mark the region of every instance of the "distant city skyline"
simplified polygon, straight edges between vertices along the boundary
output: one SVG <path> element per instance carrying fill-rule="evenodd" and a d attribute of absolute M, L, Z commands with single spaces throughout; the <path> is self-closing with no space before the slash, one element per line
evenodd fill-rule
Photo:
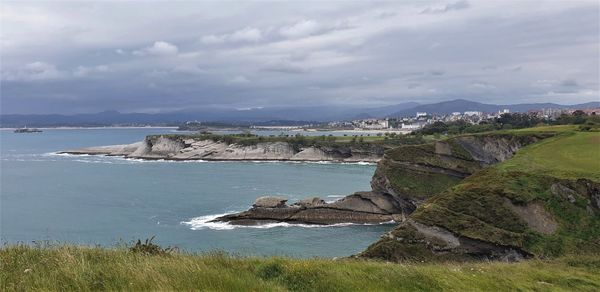
<path fill-rule="evenodd" d="M 574 104 L 600 100 L 600 4 L 596 1 L 450 1 L 380 2 L 353 1 L 309 2 L 305 1 L 273 2 L 65 2 L 52 1 L 34 2 L 4 1 L 0 4 L 1 32 L 1 113 L 59 113 L 64 114 L 100 112 L 106 110 L 151 113 L 208 108 L 246 108 L 332 105 L 361 107 L 393 105 L 409 102 L 430 103 L 460 98 L 496 104 L 541 103 Z"/>

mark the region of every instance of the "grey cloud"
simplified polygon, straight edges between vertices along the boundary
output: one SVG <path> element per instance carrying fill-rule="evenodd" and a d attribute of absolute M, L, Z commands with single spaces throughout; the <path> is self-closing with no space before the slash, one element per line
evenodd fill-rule
<path fill-rule="evenodd" d="M 409 83 L 407 86 L 408 89 L 414 89 L 420 87 L 421 85 L 420 83 L 416 83 L 412 82 L 414 83 Z"/>
<path fill-rule="evenodd" d="M 64 2 L 5 2 L 0 17 L 3 33 L 0 44 L 2 83 L 2 113 L 92 112 L 113 109 L 124 111 L 164 111 L 208 107 L 244 107 L 321 104 L 358 105 L 385 105 L 411 101 L 432 102 L 454 98 L 467 98 L 484 102 L 550 102 L 573 103 L 597 100 L 599 95 L 599 75 L 597 49 L 600 43 L 598 3 L 574 1 L 552 2 L 523 1 L 516 5 L 510 2 L 492 1 L 407 3 L 403 2 L 349 2 L 343 4 L 333 2 L 239 2 L 153 2 L 149 3 L 119 2 L 80 3 Z M 428 5 L 430 14 L 420 14 Z M 144 22 L 130 21 L 135 16 Z"/>
<path fill-rule="evenodd" d="M 445 5 L 441 7 L 429 7 L 421 11 L 421 14 L 432 14 L 450 12 L 448 11 L 466 9 L 470 7 L 470 5 L 468 1 L 457 1 L 459 2 L 450 3 Z"/>
<path fill-rule="evenodd" d="M 567 87 L 575 87 L 579 86 L 578 82 L 576 80 L 570 79 L 566 79 L 561 82 L 560 81 L 560 86 Z"/>
<path fill-rule="evenodd" d="M 179 73 L 194 74 L 206 74 L 209 72 L 204 69 L 200 68 L 198 65 L 185 63 L 186 64 L 177 65 L 174 69 L 173 67 L 173 72 Z"/>
<path fill-rule="evenodd" d="M 430 70 L 428 73 L 435 76 L 440 76 L 445 74 L 445 71 L 441 70 Z"/>
<path fill-rule="evenodd" d="M 16 80 L 27 81 L 38 81 L 58 79 L 66 78 L 69 74 L 67 72 L 57 69 L 55 65 L 44 62 L 39 61 L 35 61 L 27 64 L 21 67 L 14 70 L 10 71 L 3 72 L 2 77 L 3 80 L 12 81 Z"/>
<path fill-rule="evenodd" d="M 232 78 L 228 81 L 228 83 L 233 84 L 245 84 L 250 83 L 250 80 L 244 76 L 243 75 L 239 75 Z"/>
<path fill-rule="evenodd" d="M 82 66 L 76 67 L 78 68 L 74 70 L 73 75 L 76 77 L 86 77 L 91 75 L 92 74 L 97 74 L 108 73 L 112 71 L 112 70 L 109 66 L 105 65 L 97 65 L 99 66 L 90 67 Z"/>
<path fill-rule="evenodd" d="M 305 68 L 298 64 L 283 60 L 281 61 L 276 61 L 268 63 L 265 67 L 262 68 L 263 70 L 284 73 L 290 73 L 294 74 L 307 73 L 310 71 L 306 68 Z"/>
<path fill-rule="evenodd" d="M 475 81 L 470 84 L 470 86 L 471 88 L 488 90 L 493 89 L 497 88 L 487 82 L 481 81 Z"/>

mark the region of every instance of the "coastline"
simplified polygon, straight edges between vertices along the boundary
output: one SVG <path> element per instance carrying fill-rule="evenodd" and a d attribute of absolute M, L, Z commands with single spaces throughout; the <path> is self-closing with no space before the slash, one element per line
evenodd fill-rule
<path fill-rule="evenodd" d="M 385 146 L 378 144 L 327 143 L 323 144 L 309 144 L 305 145 L 297 144 L 295 140 L 271 141 L 260 140 L 252 141 L 223 141 L 215 138 L 205 137 L 198 137 L 183 135 L 150 135 L 141 141 L 129 144 L 109 145 L 59 151 L 58 154 L 79 154 L 117 156 L 148 160 L 169 160 L 178 161 L 195 160 L 218 161 L 323 161 L 346 162 L 378 162 L 383 156 Z"/>
<path fill-rule="evenodd" d="M 218 162 L 277 162 L 300 163 L 309 163 L 326 164 L 324 163 L 341 164 L 376 165 L 380 159 L 374 160 L 350 160 L 352 159 L 344 160 L 327 160 L 319 159 L 321 160 L 305 159 L 288 159 L 266 158 L 262 159 L 248 158 L 249 159 L 241 158 L 232 158 L 228 159 L 220 158 L 187 158 L 165 157 L 129 157 L 123 154 L 95 153 L 72 150 L 73 151 L 63 151 L 53 152 L 53 154 L 58 155 L 87 156 L 94 156 L 117 157 L 125 159 L 133 159 L 147 161 L 163 161 L 178 162 L 195 161 Z"/>

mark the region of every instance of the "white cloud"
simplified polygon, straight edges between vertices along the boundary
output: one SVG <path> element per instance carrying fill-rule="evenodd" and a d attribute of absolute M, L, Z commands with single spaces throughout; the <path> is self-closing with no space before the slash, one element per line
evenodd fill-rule
<path fill-rule="evenodd" d="M 212 35 L 207 35 L 202 37 L 201 40 L 202 43 L 207 44 L 217 44 L 224 43 L 226 40 L 226 36 L 224 35 L 218 35 L 210 34 Z"/>
<path fill-rule="evenodd" d="M 294 24 L 294 25 L 282 27 L 278 32 L 283 36 L 289 38 L 297 38 L 309 36 L 318 32 L 321 30 L 321 25 L 313 20 L 303 20 Z"/>
<path fill-rule="evenodd" d="M 249 27 L 245 27 L 245 28 L 238 30 L 234 32 L 229 36 L 229 40 L 234 41 L 239 41 L 256 42 L 261 40 L 262 38 L 262 34 L 260 30 L 256 28 Z"/>
<path fill-rule="evenodd" d="M 151 55 L 163 56 L 176 55 L 178 52 L 178 47 L 170 43 L 163 41 L 156 41 L 152 46 L 144 48 L 144 49 L 134 51 L 133 54 L 138 56 Z"/>
<path fill-rule="evenodd" d="M 263 40 L 263 35 L 262 31 L 256 28 L 249 27 L 245 27 L 229 34 L 220 34 L 222 35 L 212 34 L 203 36 L 200 40 L 203 44 L 211 45 L 216 44 L 222 44 L 228 42 L 257 42 Z"/>
<path fill-rule="evenodd" d="M 469 2 L 465 1 L 457 1 L 459 2 L 450 3 L 445 5 L 441 7 L 428 7 L 420 13 L 425 14 L 430 14 L 443 13 L 448 12 L 452 10 L 459 10 L 469 8 L 470 6 Z"/>

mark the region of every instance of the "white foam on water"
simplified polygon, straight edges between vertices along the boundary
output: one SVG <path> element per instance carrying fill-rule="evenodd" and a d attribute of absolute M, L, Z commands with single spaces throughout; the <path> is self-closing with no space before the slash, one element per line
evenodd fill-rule
<path fill-rule="evenodd" d="M 52 157 L 56 156 L 63 157 L 68 157 L 85 156 L 91 156 L 93 155 L 85 154 L 78 154 L 78 155 L 66 153 L 52 152 L 48 152 L 50 153 L 45 153 L 41 155 L 43 156 Z"/>
<path fill-rule="evenodd" d="M 209 215 L 192 218 L 188 221 L 183 221 L 179 223 L 190 227 L 191 230 L 201 230 L 205 229 L 220 230 L 231 230 L 239 228 L 266 229 L 278 227 L 289 227 L 312 228 L 329 228 L 334 227 L 357 226 L 368 226 L 390 224 L 396 223 L 395 221 L 391 221 L 372 224 L 364 223 L 365 224 L 353 223 L 340 223 L 327 225 L 307 224 L 299 224 L 282 222 L 270 223 L 265 224 L 248 226 L 244 225 L 234 225 L 227 222 L 210 222 L 219 217 L 235 213 L 224 213 L 222 214 Z"/>
<path fill-rule="evenodd" d="M 126 164 L 127 163 L 245 163 L 268 164 L 276 164 L 280 163 L 295 164 L 307 164 L 330 165 L 342 164 L 345 165 L 366 165 L 364 166 L 376 165 L 376 163 L 368 162 L 346 162 L 324 161 L 301 161 L 279 160 L 200 160 L 202 159 L 194 160 L 176 160 L 154 159 L 149 159 L 133 158 L 118 156 L 111 156 L 104 154 L 76 154 L 53 152 L 37 155 L 45 158 L 50 157 L 65 159 L 63 158 L 77 158 L 72 160 L 77 162 L 88 163 Z"/>

